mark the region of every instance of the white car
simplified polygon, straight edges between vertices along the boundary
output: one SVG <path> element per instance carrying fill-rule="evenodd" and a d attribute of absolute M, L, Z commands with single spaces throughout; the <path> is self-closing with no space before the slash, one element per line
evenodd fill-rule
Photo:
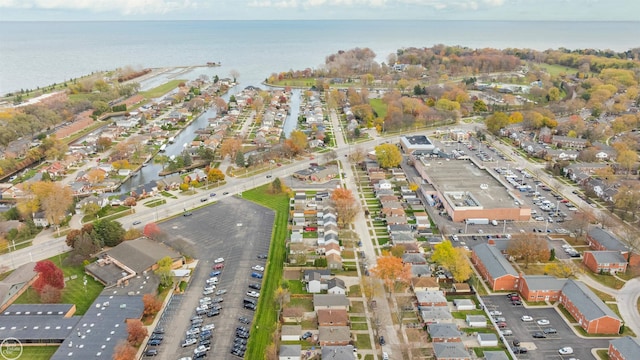
<path fill-rule="evenodd" d="M 541 319 L 537 321 L 537 324 L 540 325 L 548 325 L 550 324 L 549 320 L 545 319 Z"/>
<path fill-rule="evenodd" d="M 215 329 L 215 325 L 213 324 L 207 324 L 202 327 L 202 331 L 210 330 L 214 330 Z"/>
<path fill-rule="evenodd" d="M 488 313 L 492 316 L 499 316 L 503 314 L 501 311 L 495 310 L 493 310 Z"/>
<path fill-rule="evenodd" d="M 214 293 L 214 290 L 212 289 L 206 289 L 203 291 L 203 295 L 210 295 Z"/>
<path fill-rule="evenodd" d="M 196 344 L 197 342 L 196 338 L 188 338 L 184 340 L 181 345 L 183 347 L 185 347 Z"/>
<path fill-rule="evenodd" d="M 212 277 L 214 278 L 210 278 L 206 280 L 206 283 L 209 285 L 213 285 L 218 283 L 219 281 L 217 277 Z"/>
<path fill-rule="evenodd" d="M 246 293 L 246 295 L 251 297 L 258 298 L 260 296 L 260 292 L 250 291 Z"/>
<path fill-rule="evenodd" d="M 456 235 L 452 235 L 453 242 L 454 241 L 456 242 L 459 241 L 458 236 Z"/>
<path fill-rule="evenodd" d="M 254 265 L 256 266 L 252 267 L 253 270 L 262 272 L 264 271 L 264 267 L 259 265 Z"/>
<path fill-rule="evenodd" d="M 527 315 L 523 315 L 521 318 L 521 320 L 525 322 L 529 322 L 533 321 L 533 318 L 532 317 Z"/>
<path fill-rule="evenodd" d="M 564 355 L 568 355 L 573 354 L 573 350 L 572 347 L 564 347 L 558 350 L 559 354 Z"/>
<path fill-rule="evenodd" d="M 221 257 L 216 259 L 215 258 L 214 263 L 218 264 L 219 263 L 223 263 L 225 261 L 224 258 Z"/>

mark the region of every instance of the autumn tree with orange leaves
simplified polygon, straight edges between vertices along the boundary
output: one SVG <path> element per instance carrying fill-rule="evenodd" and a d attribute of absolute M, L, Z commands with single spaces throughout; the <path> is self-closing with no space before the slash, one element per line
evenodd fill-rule
<path fill-rule="evenodd" d="M 337 188 L 332 192 L 331 199 L 337 212 L 337 216 L 338 224 L 343 228 L 352 223 L 359 210 L 359 207 L 356 199 L 351 191 L 345 188 Z"/>
<path fill-rule="evenodd" d="M 123 340 L 116 345 L 112 359 L 115 360 L 135 360 L 137 353 L 137 349 L 125 341 Z"/>
<path fill-rule="evenodd" d="M 148 335 L 148 331 L 142 322 L 138 319 L 133 319 L 128 321 L 127 322 L 128 342 L 134 346 L 139 346 L 143 342 L 144 338 Z"/>
<path fill-rule="evenodd" d="M 162 301 L 158 297 L 151 294 L 145 294 L 142 299 L 144 307 L 143 315 L 148 316 L 153 316 L 157 314 L 161 310 L 162 306 Z"/>
<path fill-rule="evenodd" d="M 401 258 L 397 257 L 385 252 L 382 253 L 385 254 L 377 259 L 377 265 L 370 270 L 373 276 L 383 281 L 387 288 L 391 292 L 397 284 L 408 284 L 411 278 L 411 265 L 403 263 Z"/>

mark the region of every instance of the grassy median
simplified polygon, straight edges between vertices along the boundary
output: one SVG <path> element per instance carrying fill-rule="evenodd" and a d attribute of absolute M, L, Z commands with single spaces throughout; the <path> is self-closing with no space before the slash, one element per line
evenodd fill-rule
<path fill-rule="evenodd" d="M 268 184 L 261 187 L 242 193 L 243 198 L 274 210 L 275 214 L 268 260 L 260 298 L 246 352 L 245 359 L 266 359 L 267 348 L 273 339 L 273 335 L 276 331 L 278 320 L 277 315 L 278 305 L 274 298 L 275 290 L 279 287 L 283 274 L 283 266 L 285 258 L 285 242 L 287 234 L 289 194 L 268 194 Z"/>

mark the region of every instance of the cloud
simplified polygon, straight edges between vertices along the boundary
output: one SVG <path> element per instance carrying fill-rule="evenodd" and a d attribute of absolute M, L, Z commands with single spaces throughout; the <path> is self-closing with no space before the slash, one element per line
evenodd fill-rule
<path fill-rule="evenodd" d="M 17 9 L 64 10 L 79 10 L 88 11 L 96 13 L 105 12 L 117 12 L 125 15 L 146 14 L 165 14 L 172 11 L 188 9 L 194 9 L 198 7 L 198 2 L 190 0 L 0 0 L 0 8 Z"/>
<path fill-rule="evenodd" d="M 265 8 L 297 8 L 299 5 L 297 0 L 281 0 L 277 1 L 265 0 L 253 0 L 246 4 L 250 7 Z"/>

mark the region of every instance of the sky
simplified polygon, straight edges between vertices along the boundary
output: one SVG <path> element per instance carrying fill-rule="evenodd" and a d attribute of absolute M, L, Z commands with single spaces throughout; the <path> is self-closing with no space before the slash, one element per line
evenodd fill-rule
<path fill-rule="evenodd" d="M 0 0 L 0 21 L 60 21 L 143 20 L 327 20 L 331 19 L 410 20 L 488 20 L 521 21 L 553 20 L 558 21 L 640 21 L 640 1 L 636 0 Z"/>

